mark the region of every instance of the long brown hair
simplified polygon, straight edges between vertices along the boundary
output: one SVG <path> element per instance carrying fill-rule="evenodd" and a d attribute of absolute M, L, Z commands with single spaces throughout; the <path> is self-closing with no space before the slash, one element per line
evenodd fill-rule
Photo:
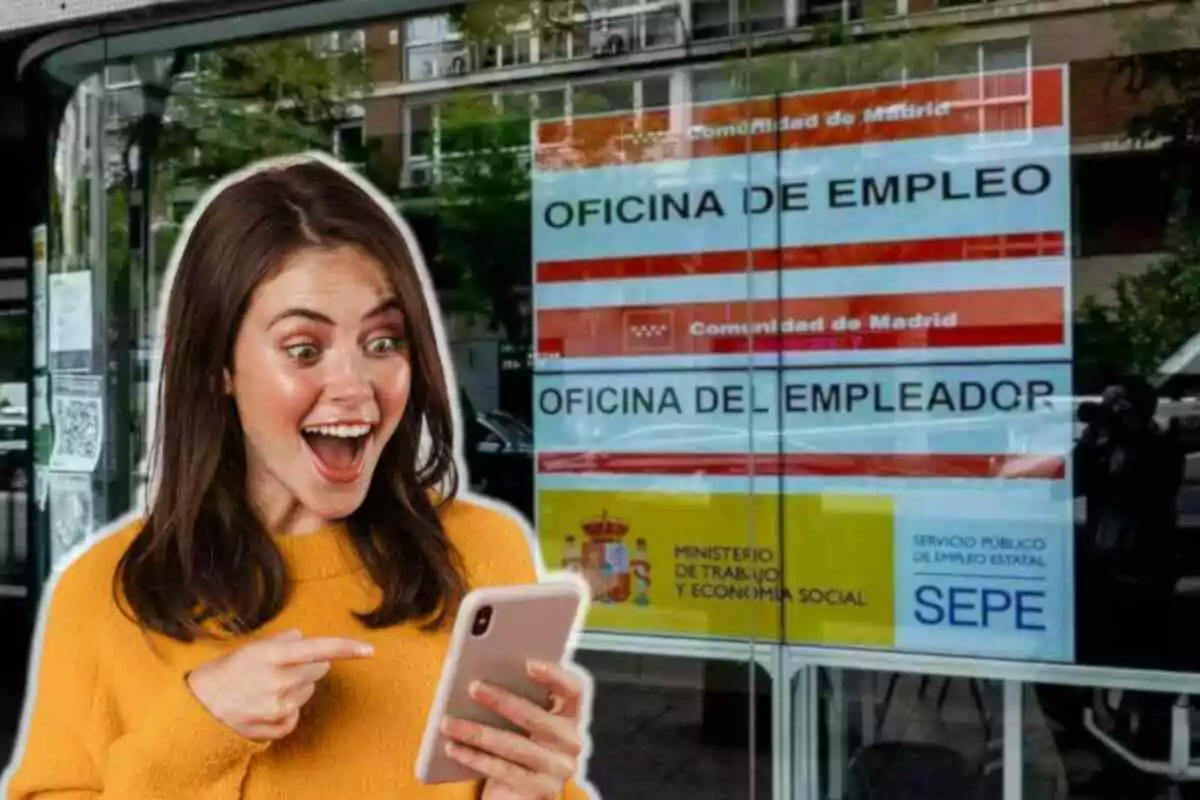
<path fill-rule="evenodd" d="M 308 161 L 256 171 L 220 190 L 200 213 L 181 254 L 167 303 L 152 471 L 157 479 L 144 524 L 122 558 L 114 580 L 114 594 L 128 603 L 127 616 L 146 627 L 184 642 L 212 633 L 210 622 L 233 634 L 256 630 L 283 610 L 290 590 L 285 560 L 254 512 L 247 494 L 244 438 L 233 398 L 223 392 L 223 372 L 231 362 L 234 343 L 254 290 L 298 249 L 314 246 L 356 245 L 381 265 L 397 296 L 406 322 L 412 368 L 410 399 L 396 431 L 384 448 L 364 501 L 346 522 L 352 546 L 383 597 L 375 610 L 355 614 L 369 628 L 420 620 L 425 628 L 439 627 L 454 613 L 466 589 L 459 556 L 440 524 L 438 506 L 454 498 L 458 488 L 451 401 L 429 310 L 407 241 L 388 214 L 355 182 L 327 163 Z"/>

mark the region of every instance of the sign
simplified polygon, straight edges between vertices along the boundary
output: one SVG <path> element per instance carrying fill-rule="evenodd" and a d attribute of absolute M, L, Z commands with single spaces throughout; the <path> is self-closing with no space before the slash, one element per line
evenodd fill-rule
<path fill-rule="evenodd" d="M 59 373 L 76 372 L 85 372 L 91 369 L 93 354 L 93 273 L 89 270 L 78 270 L 69 272 L 52 272 L 48 278 L 49 300 L 49 319 L 48 342 L 51 371 Z"/>
<path fill-rule="evenodd" d="M 594 586 L 592 629 L 658 635 L 774 638 L 794 644 L 883 647 L 915 652 L 1070 661 L 1074 658 L 1071 445 L 1070 181 L 1065 68 L 1054 67 L 764 98 L 622 115 L 536 122 L 533 187 L 536 429 L 539 536 L 548 566 L 580 570 Z"/>

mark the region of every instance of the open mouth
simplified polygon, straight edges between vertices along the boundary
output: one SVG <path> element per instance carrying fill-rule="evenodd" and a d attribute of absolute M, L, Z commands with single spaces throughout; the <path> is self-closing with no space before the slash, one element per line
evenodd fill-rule
<path fill-rule="evenodd" d="M 361 472 L 367 444 L 374 427 L 366 423 L 339 423 L 307 426 L 302 429 L 302 435 L 314 459 L 318 472 L 328 480 L 336 482 L 347 482 L 355 480 Z"/>

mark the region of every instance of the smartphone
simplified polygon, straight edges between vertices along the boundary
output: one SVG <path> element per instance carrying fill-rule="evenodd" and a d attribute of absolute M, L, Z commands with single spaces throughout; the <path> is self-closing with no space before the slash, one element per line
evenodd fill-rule
<path fill-rule="evenodd" d="M 448 715 L 511 731 L 522 732 L 519 727 L 472 699 L 467 691 L 474 680 L 485 681 L 545 707 L 550 692 L 527 675 L 528 658 L 551 663 L 563 662 L 581 625 L 586 591 L 580 582 L 552 581 L 540 583 L 475 589 L 466 595 L 456 619 L 438 687 L 431 707 L 416 764 L 416 775 L 423 784 L 438 784 L 480 780 L 481 776 L 448 756 L 444 749 L 448 741 L 439 728 Z"/>

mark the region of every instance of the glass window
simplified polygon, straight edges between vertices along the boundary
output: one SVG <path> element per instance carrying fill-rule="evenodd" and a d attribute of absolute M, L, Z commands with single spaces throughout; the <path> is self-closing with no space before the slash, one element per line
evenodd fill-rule
<path fill-rule="evenodd" d="M 367 154 L 367 147 L 364 135 L 364 128 L 362 124 L 354 124 L 342 127 L 337 130 L 336 147 L 335 151 L 338 156 L 349 163 L 362 166 L 366 164 Z"/>
<path fill-rule="evenodd" d="M 410 80 L 429 80 L 439 76 L 444 46 L 439 44 L 434 45 L 416 46 L 409 47 L 406 51 L 407 55 L 406 78 Z"/>
<path fill-rule="evenodd" d="M 671 78 L 667 76 L 655 76 L 642 79 L 642 108 L 669 108 L 671 101 L 670 94 Z"/>
<path fill-rule="evenodd" d="M 657 11 L 644 14 L 644 41 L 646 49 L 652 48 L 673 46 L 679 43 L 679 30 L 680 18 L 678 12 L 674 10 Z"/>
<path fill-rule="evenodd" d="M 552 89 L 537 92 L 537 108 L 539 118 L 548 119 L 560 117 L 565 114 L 565 89 Z"/>
<path fill-rule="evenodd" d="M 614 81 L 573 85 L 573 111 L 582 114 L 630 110 L 634 108 L 633 83 L 629 81 Z"/>
<path fill-rule="evenodd" d="M 731 68 L 718 68 L 693 71 L 691 75 L 692 83 L 691 90 L 694 101 L 701 102 L 734 99 L 738 94 L 735 79 L 737 71 Z"/>
<path fill-rule="evenodd" d="M 946 46 L 939 49 L 936 55 L 937 60 L 936 65 L 937 74 L 950 75 L 977 73 L 980 68 L 980 45 L 976 43 Z"/>
<path fill-rule="evenodd" d="M 530 36 L 527 34 L 519 34 L 513 38 L 512 43 L 510 47 L 511 51 L 510 59 L 511 63 L 519 65 L 531 63 L 531 49 Z"/>
<path fill-rule="evenodd" d="M 441 42 L 450 37 L 453 32 L 450 17 L 443 15 L 413 17 L 405 21 L 405 39 L 407 43 Z"/>
<path fill-rule="evenodd" d="M 1003 769 L 1004 705 L 1000 683 L 964 677 L 938 677 L 920 674 L 863 672 L 857 670 L 825 669 L 818 672 L 820 711 L 819 745 L 814 752 L 804 753 L 825 769 L 819 770 L 822 797 L 870 797 L 874 791 L 909 786 L 921 798 L 940 792 L 949 797 L 1003 797 Z M 1029 797 L 1059 796 L 1034 794 Z"/>
<path fill-rule="evenodd" d="M 742 26 L 744 31 L 748 33 L 762 33 L 779 30 L 784 27 L 784 0 L 748 0 L 738 6 L 738 12 L 744 21 Z M 840 18 L 840 8 L 838 17 Z"/>
<path fill-rule="evenodd" d="M 408 108 L 409 122 L 409 151 L 413 157 L 432 156 L 435 118 L 435 107 L 431 105 L 413 105 Z"/>
<path fill-rule="evenodd" d="M 564 60 L 570 57 L 572 33 L 569 29 L 564 30 L 555 25 L 549 25 L 540 34 L 540 40 L 539 61 L 546 61 Z"/>
<path fill-rule="evenodd" d="M 696 0 L 691 5 L 692 23 L 692 37 L 697 40 L 704 40 L 727 37 L 732 33 L 733 9 L 730 0 Z"/>
<path fill-rule="evenodd" d="M 1194 80 L 1200 13 L 1186 4 L 1020 4 L 991 10 L 970 0 L 691 0 L 683 5 L 626 0 L 542 2 L 539 16 L 501 2 L 485 4 L 507 23 L 483 32 L 441 4 L 412 18 L 399 1 L 381 0 L 372 13 L 401 31 L 386 74 L 402 63 L 407 85 L 378 85 L 358 3 L 307 4 L 255 18 L 255 35 L 238 14 L 126 36 L 99 22 L 102 39 L 64 46 L 37 65 L 54 134 L 36 197 L 49 255 L 24 318 L 0 301 L 0 588 L 39 545 L 56 559 L 93 527 L 130 508 L 146 477 L 141 426 L 152 398 L 148 362 L 165 269 L 188 212 L 217 179 L 263 156 L 330 147 L 375 182 L 416 231 L 446 320 L 471 490 L 503 500 L 532 523 L 544 567 L 580 571 L 594 594 L 579 657 L 597 679 L 592 777 L 603 793 L 628 797 L 862 800 L 900 795 L 959 800 L 1155 800 L 1184 797 L 1200 780 L 1189 751 L 1199 647 L 1192 643 L 1200 585 L 1200 85 Z M 60 468 L 70 421 L 53 401 L 90 393 L 99 452 L 89 474 Z M 62 307 L 94 305 L 76 338 L 33 318 Z M 35 348 L 28 324 L 55 341 L 41 361 L 12 370 L 2 355 Z M 31 379 L 41 401 L 18 413 L 9 383 Z M 34 535 L 7 516 L 33 508 Z M 121 24 L 165 25 L 160 15 Z"/>
<path fill-rule="evenodd" d="M 985 72 L 1000 71 L 1025 68 L 1029 66 L 1028 40 L 1024 38 L 1018 39 L 986 42 L 981 45 L 983 68 Z"/>

